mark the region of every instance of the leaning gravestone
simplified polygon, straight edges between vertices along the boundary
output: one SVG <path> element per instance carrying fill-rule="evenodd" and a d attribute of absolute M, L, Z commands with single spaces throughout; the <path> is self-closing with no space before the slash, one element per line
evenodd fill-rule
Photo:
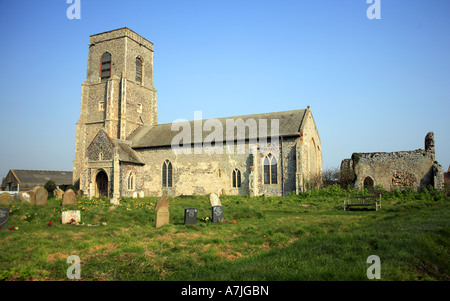
<path fill-rule="evenodd" d="M 48 193 L 46 189 L 40 186 L 35 186 L 32 191 L 35 193 L 35 205 L 38 206 L 43 205 L 47 205 Z"/>
<path fill-rule="evenodd" d="M 214 193 L 211 193 L 210 196 L 210 201 L 211 207 L 218 206 L 222 206 L 221 201 L 220 203 L 220 199 L 218 195 Z"/>
<path fill-rule="evenodd" d="M 14 199 L 9 193 L 5 192 L 4 192 L 0 194 L 0 204 L 7 205 L 11 204 L 11 203 Z"/>
<path fill-rule="evenodd" d="M 62 189 L 58 189 L 56 190 L 55 190 L 54 194 L 56 198 L 56 200 L 62 200 L 64 195 L 64 191 Z"/>
<path fill-rule="evenodd" d="M 197 223 L 197 209 L 193 208 L 187 208 L 186 210 L 185 208 L 184 223 L 186 225 L 193 225 Z"/>
<path fill-rule="evenodd" d="M 156 228 L 159 228 L 169 223 L 169 211 L 168 207 L 161 207 L 157 210 L 156 215 Z"/>
<path fill-rule="evenodd" d="M 213 206 L 212 209 L 212 222 L 214 223 L 223 222 L 223 210 L 222 206 Z"/>
<path fill-rule="evenodd" d="M 0 230 L 4 230 L 8 229 L 8 222 L 9 212 L 9 208 L 0 208 Z"/>
<path fill-rule="evenodd" d="M 76 201 L 76 197 L 75 192 L 71 189 L 69 189 L 65 191 L 63 196 L 62 199 L 62 205 L 74 205 Z"/>
<path fill-rule="evenodd" d="M 155 210 L 157 211 L 159 208 L 164 207 L 169 207 L 170 200 L 168 196 L 165 195 L 158 199 L 158 200 L 155 205 Z"/>
<path fill-rule="evenodd" d="M 72 221 L 72 218 L 75 223 L 79 223 L 81 220 L 81 214 L 79 210 L 69 210 L 67 211 L 62 211 L 61 214 L 61 223 L 63 224 L 67 224 L 71 223 L 71 219 Z"/>

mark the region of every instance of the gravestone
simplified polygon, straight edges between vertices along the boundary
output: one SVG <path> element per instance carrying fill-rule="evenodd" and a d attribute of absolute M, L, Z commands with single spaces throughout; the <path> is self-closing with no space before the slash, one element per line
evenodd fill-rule
<path fill-rule="evenodd" d="M 33 200 L 34 194 L 28 191 L 29 192 L 20 192 L 19 195 L 19 199 L 21 202 L 22 203 L 28 203 L 33 204 L 34 201 Z"/>
<path fill-rule="evenodd" d="M 78 222 L 77 223 L 81 222 L 81 215 L 80 210 L 70 210 L 66 211 L 62 211 L 61 214 L 61 223 L 64 224 L 68 224 L 73 218 L 74 222 Z"/>
<path fill-rule="evenodd" d="M 7 230 L 8 228 L 8 222 L 9 212 L 9 208 L 0 208 L 0 230 Z"/>
<path fill-rule="evenodd" d="M 83 197 L 83 191 L 81 190 L 77 190 L 76 194 L 76 198 L 78 199 Z"/>
<path fill-rule="evenodd" d="M 75 193 L 72 189 L 68 189 L 68 190 L 64 192 L 62 199 L 62 205 L 74 205 L 76 201 L 76 197 Z"/>
<path fill-rule="evenodd" d="M 218 195 L 214 193 L 211 193 L 210 196 L 210 201 L 211 207 L 218 206 L 222 206 L 221 201 L 220 203 L 220 199 Z"/>
<path fill-rule="evenodd" d="M 156 215 L 156 228 L 159 228 L 169 223 L 169 211 L 168 207 L 161 207 L 157 210 Z"/>
<path fill-rule="evenodd" d="M 120 199 L 118 198 L 114 198 L 114 196 L 111 200 L 110 198 L 110 204 L 117 205 L 121 204 L 120 203 Z"/>
<path fill-rule="evenodd" d="M 47 205 L 48 193 L 46 189 L 40 186 L 35 186 L 32 191 L 35 193 L 35 205 L 38 206 L 43 205 Z"/>
<path fill-rule="evenodd" d="M 169 197 L 165 195 L 158 199 L 158 200 L 155 205 L 155 208 L 156 212 L 159 208 L 163 207 L 167 207 L 168 209 L 170 201 Z"/>
<path fill-rule="evenodd" d="M 54 194 L 56 198 L 56 200 L 61 200 L 63 199 L 64 191 L 60 189 L 56 189 L 58 190 L 55 190 Z"/>
<path fill-rule="evenodd" d="M 197 223 L 197 209 L 195 208 L 186 208 L 185 211 L 184 220 L 184 224 L 187 225 L 193 225 Z"/>
<path fill-rule="evenodd" d="M 144 198 L 145 194 L 144 196 L 144 191 L 141 190 L 138 194 L 139 198 Z"/>
<path fill-rule="evenodd" d="M 134 199 L 138 197 L 138 195 L 136 191 L 134 193 L 133 191 L 132 198 L 134 198 Z"/>
<path fill-rule="evenodd" d="M 214 223 L 223 222 L 223 210 L 222 206 L 213 206 L 212 209 L 212 222 Z"/>
<path fill-rule="evenodd" d="M 0 204 L 4 205 L 8 205 L 12 203 L 11 202 L 15 199 L 9 194 L 10 193 L 4 192 L 0 194 Z"/>

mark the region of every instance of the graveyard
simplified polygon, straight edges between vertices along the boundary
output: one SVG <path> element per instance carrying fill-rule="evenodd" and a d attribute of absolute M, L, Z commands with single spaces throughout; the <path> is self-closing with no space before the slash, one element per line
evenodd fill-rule
<path fill-rule="evenodd" d="M 0 233 L 0 280 L 13 281 L 39 280 L 92 281 L 129 281 L 252 280 L 267 281 L 313 280 L 328 281 L 367 280 L 368 257 L 375 254 L 381 258 L 381 280 L 450 280 L 450 258 L 448 248 L 450 244 L 450 199 L 446 194 L 432 189 L 415 192 L 410 190 L 383 192 L 381 209 L 377 210 L 369 208 L 353 208 L 344 212 L 343 203 L 348 197 L 369 195 L 367 190 L 358 191 L 334 186 L 286 197 L 211 196 L 203 195 L 168 197 L 121 198 L 113 204 L 108 198 L 79 198 L 74 201 L 50 198 L 44 206 L 14 200 L 7 205 L 2 204 L 1 216 L 6 223 Z M 70 265 L 66 260 L 74 254 L 80 258 L 80 280 L 69 280 L 66 273 Z"/>

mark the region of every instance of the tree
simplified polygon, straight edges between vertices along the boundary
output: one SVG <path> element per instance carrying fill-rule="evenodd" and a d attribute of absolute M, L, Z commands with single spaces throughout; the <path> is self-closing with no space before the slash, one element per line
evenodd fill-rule
<path fill-rule="evenodd" d="M 55 183 L 53 181 L 49 180 L 49 182 L 48 180 L 44 186 L 44 187 L 47 191 L 48 193 L 48 197 L 50 198 L 54 197 L 54 192 L 56 189 L 57 188 Z"/>

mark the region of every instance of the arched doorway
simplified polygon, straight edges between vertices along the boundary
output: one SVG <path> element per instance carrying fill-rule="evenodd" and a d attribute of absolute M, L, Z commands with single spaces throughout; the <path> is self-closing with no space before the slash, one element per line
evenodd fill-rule
<path fill-rule="evenodd" d="M 374 182 L 372 178 L 371 177 L 367 177 L 364 179 L 363 186 L 365 188 L 373 188 L 374 186 Z"/>
<path fill-rule="evenodd" d="M 108 177 L 105 171 L 101 170 L 102 171 L 99 171 L 96 177 L 96 190 L 95 195 L 96 197 L 100 197 L 104 196 L 108 197 Z"/>

